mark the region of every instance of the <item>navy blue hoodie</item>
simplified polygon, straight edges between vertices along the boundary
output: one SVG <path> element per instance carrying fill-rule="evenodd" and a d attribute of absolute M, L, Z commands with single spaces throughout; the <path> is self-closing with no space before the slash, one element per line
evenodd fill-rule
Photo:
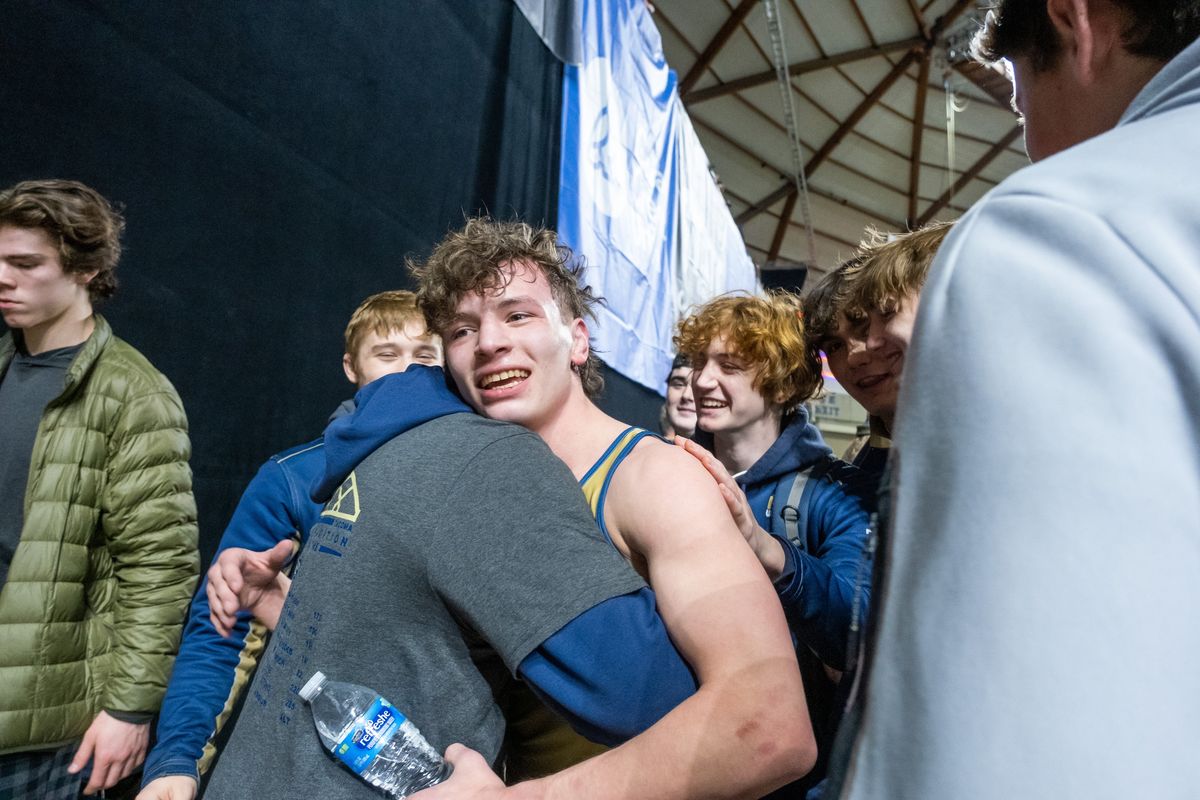
<path fill-rule="evenodd" d="M 779 437 L 762 457 L 737 479 L 746 494 L 758 523 L 782 544 L 786 559 L 785 569 L 774 583 L 797 644 L 797 656 L 804 681 L 809 713 L 818 745 L 818 764 L 808 776 L 767 796 L 773 800 L 804 796 L 807 790 L 818 785 L 825 773 L 826 761 L 841 718 L 840 687 L 829 680 L 823 664 L 838 670 L 847 670 L 850 629 L 858 591 L 859 614 L 865 614 L 869 599 L 869 582 L 863 573 L 869 521 L 877 479 L 834 457 L 802 406 L 788 419 Z M 799 545 L 787 540 L 782 514 L 795 474 L 826 461 L 819 479 L 810 482 L 803 530 L 798 530 Z"/>
<path fill-rule="evenodd" d="M 839 670 L 847 668 L 847 646 L 856 589 L 859 580 L 877 479 L 837 459 L 813 486 L 808 499 L 805 530 L 799 532 L 803 546 L 797 546 L 786 540 L 781 513 L 794 474 L 832 456 L 818 429 L 809 421 L 806 409 L 801 406 L 792 417 L 776 441 L 761 458 L 736 480 L 743 488 L 759 524 L 783 543 L 788 564 L 775 585 L 795 636 L 827 665 Z M 865 613 L 868 600 L 866 585 L 861 588 L 860 613 Z M 772 504 L 769 500 L 778 490 L 781 496 Z"/>

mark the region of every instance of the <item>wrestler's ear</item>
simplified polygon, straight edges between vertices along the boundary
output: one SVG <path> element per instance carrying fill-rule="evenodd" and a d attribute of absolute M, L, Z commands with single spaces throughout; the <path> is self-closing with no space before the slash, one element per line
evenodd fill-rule
<path fill-rule="evenodd" d="M 570 325 L 571 344 L 570 359 L 572 367 L 580 367 L 587 362 L 590 355 L 590 347 L 589 332 L 586 321 L 581 318 L 576 318 Z"/>

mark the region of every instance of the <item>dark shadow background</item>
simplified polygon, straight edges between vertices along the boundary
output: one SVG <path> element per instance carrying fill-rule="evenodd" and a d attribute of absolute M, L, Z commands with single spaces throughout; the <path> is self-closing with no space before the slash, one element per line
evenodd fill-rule
<path fill-rule="evenodd" d="M 101 309 L 118 334 L 143 352 L 178 388 L 190 418 L 203 553 L 206 562 L 247 480 L 270 454 L 319 435 L 327 416 L 350 393 L 340 368 L 342 330 L 354 307 L 371 292 L 411 287 L 401 265 L 406 254 L 424 255 L 446 231 L 477 211 L 555 224 L 562 69 L 511 2 L 456 0 L 246 3 L 242 0 L 149 3 L 114 0 L 0 0 L 0 186 L 31 178 L 60 177 L 82 180 L 125 206 L 128 223 L 118 297 Z M 606 409 L 633 423 L 656 428 L 659 397 L 607 369 Z"/>

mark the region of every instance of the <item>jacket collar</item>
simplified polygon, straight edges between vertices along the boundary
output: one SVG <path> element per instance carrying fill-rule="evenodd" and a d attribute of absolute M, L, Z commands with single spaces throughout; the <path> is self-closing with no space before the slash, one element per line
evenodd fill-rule
<path fill-rule="evenodd" d="M 48 403 L 48 407 L 62 403 L 70 399 L 87 378 L 98 358 L 112 338 L 111 328 L 105 319 L 99 314 L 93 314 L 94 329 L 72 361 L 66 372 L 63 391 Z M 16 347 L 13 333 L 10 329 L 0 340 L 0 374 L 2 374 L 15 355 Z"/>

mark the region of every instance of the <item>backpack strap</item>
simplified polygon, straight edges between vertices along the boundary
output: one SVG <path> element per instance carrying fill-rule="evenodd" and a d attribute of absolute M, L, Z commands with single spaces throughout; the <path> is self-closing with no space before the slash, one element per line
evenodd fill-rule
<path fill-rule="evenodd" d="M 834 462 L 833 456 L 827 455 L 805 469 L 795 473 L 789 483 L 783 482 L 777 485 L 776 490 L 771 500 L 772 505 L 780 508 L 779 516 L 784 524 L 784 534 L 788 540 L 801 549 L 805 550 L 805 541 L 803 533 L 807 528 L 807 512 L 812 493 L 812 485 L 824 477 Z M 776 502 L 776 498 L 784 498 L 786 485 L 786 498 L 781 506 Z"/>

